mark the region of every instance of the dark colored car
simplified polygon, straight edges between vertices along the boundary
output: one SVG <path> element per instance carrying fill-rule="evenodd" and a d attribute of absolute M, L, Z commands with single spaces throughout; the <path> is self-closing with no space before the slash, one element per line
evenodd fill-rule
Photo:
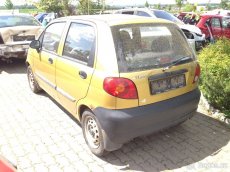
<path fill-rule="evenodd" d="M 185 23 L 186 24 L 196 25 L 198 22 L 200 18 L 200 15 L 197 14 L 193 12 L 180 12 L 180 14 L 176 17 Z"/>
<path fill-rule="evenodd" d="M 205 33 L 207 39 L 209 40 L 213 38 L 215 39 L 218 38 L 222 37 L 226 37 L 230 39 L 230 16 L 225 15 L 211 14 L 202 14 L 200 20 L 197 25 L 197 26 L 201 29 L 203 33 Z"/>
<path fill-rule="evenodd" d="M 35 17 L 38 21 L 42 23 L 44 18 L 49 14 L 47 13 L 39 13 L 41 14 L 37 14 Z"/>

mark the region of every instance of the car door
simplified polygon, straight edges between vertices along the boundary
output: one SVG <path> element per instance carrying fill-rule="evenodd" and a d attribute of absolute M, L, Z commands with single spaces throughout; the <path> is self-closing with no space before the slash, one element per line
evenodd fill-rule
<path fill-rule="evenodd" d="M 72 114 L 76 114 L 76 104 L 78 101 L 86 96 L 93 72 L 93 68 L 95 49 L 95 27 L 88 23 L 80 23 L 72 22 L 70 25 L 63 47 L 62 56 L 57 59 L 56 66 L 56 81 L 57 87 L 58 97 L 64 107 Z"/>
<path fill-rule="evenodd" d="M 211 31 L 213 35 L 214 38 L 218 38 L 223 36 L 222 33 L 221 23 L 219 18 L 217 17 L 213 17 L 211 20 L 211 24 L 210 22 L 211 26 Z"/>
<path fill-rule="evenodd" d="M 35 71 L 36 78 L 38 78 L 39 82 L 39 83 L 44 90 L 53 97 L 57 97 L 55 91 L 56 86 L 55 79 L 55 70 L 56 60 L 58 56 L 57 52 L 62 33 L 65 25 L 65 22 L 57 22 L 59 23 L 54 23 L 48 26 L 45 30 L 42 35 L 39 39 L 41 43 L 41 49 L 34 60 L 34 65 L 36 66 Z"/>

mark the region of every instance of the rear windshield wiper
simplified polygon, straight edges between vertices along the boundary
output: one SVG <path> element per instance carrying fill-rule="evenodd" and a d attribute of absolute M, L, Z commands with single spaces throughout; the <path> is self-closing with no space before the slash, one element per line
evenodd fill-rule
<path fill-rule="evenodd" d="M 162 71 L 168 70 L 168 69 L 177 64 L 181 62 L 182 61 L 191 59 L 192 58 L 188 56 L 184 56 L 174 61 L 169 65 L 165 67 L 162 68 Z"/>

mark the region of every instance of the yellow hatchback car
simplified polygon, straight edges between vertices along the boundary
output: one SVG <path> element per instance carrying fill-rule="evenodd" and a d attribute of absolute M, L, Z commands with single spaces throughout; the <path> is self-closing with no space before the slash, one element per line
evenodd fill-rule
<path fill-rule="evenodd" d="M 111 15 L 75 16 L 56 19 L 48 25 L 38 39 L 31 42 L 27 58 L 28 69 L 27 69 L 29 84 L 33 92 L 38 93 L 42 88 L 81 122 L 83 132 L 86 142 L 91 150 L 95 155 L 100 156 L 106 152 L 115 150 L 120 148 L 123 144 L 136 137 L 152 133 L 181 123 L 191 117 L 197 109 L 200 97 L 200 92 L 198 88 L 198 81 L 200 74 L 200 67 L 197 61 L 194 53 L 181 29 L 175 24 L 165 20 L 136 16 L 115 14 L 117 15 Z"/>

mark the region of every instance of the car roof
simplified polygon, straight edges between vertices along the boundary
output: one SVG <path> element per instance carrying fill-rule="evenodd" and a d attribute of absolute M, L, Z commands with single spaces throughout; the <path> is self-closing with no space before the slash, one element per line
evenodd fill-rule
<path fill-rule="evenodd" d="M 202 17 L 228 17 L 228 15 L 219 14 L 215 14 L 205 13 L 200 16 Z"/>
<path fill-rule="evenodd" d="M 129 24 L 130 23 L 172 23 L 172 22 L 161 19 L 157 19 L 148 17 L 145 17 L 133 15 L 115 14 L 104 14 L 100 15 L 88 15 L 72 16 L 64 17 L 56 19 L 55 21 L 77 20 L 81 20 L 95 22 L 104 22 L 108 24 L 109 25 Z"/>

